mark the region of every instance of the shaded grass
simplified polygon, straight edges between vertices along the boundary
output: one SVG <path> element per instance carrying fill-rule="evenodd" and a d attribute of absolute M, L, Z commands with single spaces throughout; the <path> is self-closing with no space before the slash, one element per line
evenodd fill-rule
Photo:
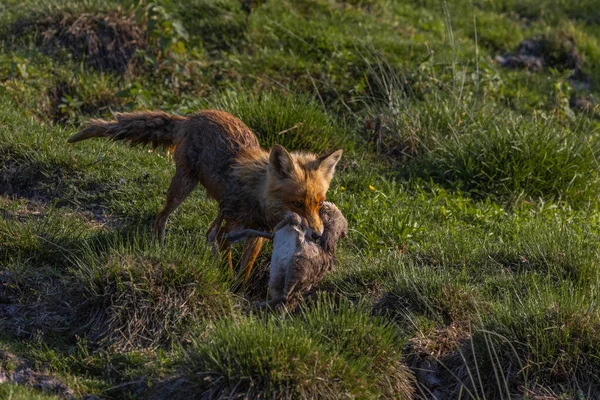
<path fill-rule="evenodd" d="M 29 210 L 25 207 L 7 207 L 3 218 L 0 222 L 0 234 L 3 244 L 0 254 L 2 262 L 6 265 L 25 263 L 30 263 L 34 265 L 56 267 L 63 270 L 68 266 L 70 257 L 80 249 L 81 245 L 98 233 L 98 226 L 90 225 L 89 220 L 82 216 L 75 215 L 68 212 L 58 213 L 48 209 L 42 208 L 39 214 L 27 216 Z"/>
<path fill-rule="evenodd" d="M 54 86 L 47 90 L 47 104 L 41 112 L 41 116 L 48 118 L 55 123 L 76 123 L 86 118 L 107 116 L 112 112 L 123 111 L 125 107 L 125 100 L 115 95 L 117 86 L 116 81 L 112 76 L 103 74 L 97 75 L 83 73 L 75 77 L 56 78 Z"/>
<path fill-rule="evenodd" d="M 527 297 L 519 297 L 496 307 L 491 313 L 482 316 L 482 330 L 475 332 L 473 338 L 474 346 L 472 362 L 484 377 L 502 373 L 507 387 L 490 387 L 487 391 L 488 395 L 497 396 L 504 389 L 514 391 L 518 384 L 550 386 L 560 386 L 572 390 L 576 389 L 584 393 L 593 393 L 598 390 L 600 379 L 596 373 L 598 360 L 597 348 L 599 339 L 597 335 L 598 315 L 596 308 L 597 296 L 595 289 L 580 289 L 567 284 L 550 290 L 546 287 L 536 285 Z"/>
<path fill-rule="evenodd" d="M 56 400 L 60 398 L 59 396 L 49 394 L 45 394 L 41 391 L 16 385 L 16 384 L 5 383 L 0 385 L 0 395 L 4 398 L 15 400 Z"/>
<path fill-rule="evenodd" d="M 565 14 L 570 18 L 580 19 L 587 23 L 599 22 L 593 12 L 595 5 L 594 1 L 588 0 L 566 1 L 561 0 L 557 1 L 541 1 L 543 2 L 527 1 L 501 0 L 503 1 L 481 1 L 481 6 L 495 11 L 510 12 L 516 13 L 524 18 L 533 19 L 546 19 L 550 21 L 561 20 Z"/>
<path fill-rule="evenodd" d="M 213 318 L 231 311 L 236 303 L 226 291 L 227 278 L 224 270 L 211 263 L 208 252 L 197 254 L 193 249 L 198 246 L 198 242 L 186 245 L 182 242 L 168 250 L 160 250 L 156 244 L 149 244 L 147 239 L 134 238 L 130 245 L 117 240 L 99 249 L 89 249 L 75 262 L 74 273 L 84 290 L 78 319 L 83 319 L 87 337 L 93 342 L 102 342 L 112 347 L 128 349 L 134 347 L 155 347 L 179 340 L 186 341 L 190 327 L 198 323 L 204 318 Z"/>

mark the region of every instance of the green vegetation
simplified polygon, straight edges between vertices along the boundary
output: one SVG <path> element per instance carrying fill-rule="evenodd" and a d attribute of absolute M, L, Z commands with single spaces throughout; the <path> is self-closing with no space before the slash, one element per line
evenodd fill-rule
<path fill-rule="evenodd" d="M 20 386 L 7 384 L 2 384 L 0 387 L 0 394 L 4 398 L 15 400 L 56 400 L 60 398 L 55 395 L 46 395 L 38 391 Z"/>
<path fill-rule="evenodd" d="M 325 397 L 338 398 L 347 392 L 359 397 L 387 396 L 409 397 L 413 391 L 411 375 L 400 361 L 403 342 L 394 327 L 381 318 L 369 317 L 368 310 L 345 301 L 338 302 L 325 298 L 321 298 L 298 316 L 267 317 L 259 319 L 245 317 L 236 321 L 227 320 L 219 322 L 211 334 L 210 342 L 202 340 L 193 345 L 189 357 L 189 374 L 197 387 L 219 395 L 228 394 L 247 394 L 251 397 L 272 396 L 279 398 L 306 398 Z"/>
<path fill-rule="evenodd" d="M 7 0 L 0 4 L 0 354 L 0 398 L 65 398 L 70 392 L 40 382 L 50 376 L 78 397 L 95 394 L 102 398 L 219 398 L 247 394 L 249 398 L 402 398 L 438 396 L 484 398 L 595 398 L 600 390 L 600 299 L 598 270 L 600 251 L 600 35 L 597 0 L 510 1 L 506 0 L 444 1 L 329 0 L 57 1 Z M 328 195 L 349 219 L 350 237 L 339 244 L 337 267 L 296 310 L 269 313 L 253 310 L 252 303 L 265 297 L 268 251 L 260 257 L 249 291 L 234 290 L 229 272 L 212 256 L 204 238 L 217 206 L 197 189 L 171 218 L 164 248 L 151 237 L 151 225 L 163 202 L 174 168 L 167 153 L 98 140 L 67 146 L 66 139 L 90 119 L 147 107 L 184 115 L 206 107 L 231 111 L 255 131 L 265 148 L 279 142 L 290 149 L 320 152 L 343 148 L 344 154 Z"/>

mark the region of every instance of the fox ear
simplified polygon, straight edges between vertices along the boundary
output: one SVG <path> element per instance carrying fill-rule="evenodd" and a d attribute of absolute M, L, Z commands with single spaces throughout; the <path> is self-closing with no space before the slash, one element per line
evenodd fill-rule
<path fill-rule="evenodd" d="M 323 156 L 318 159 L 319 164 L 318 169 L 330 182 L 335 172 L 335 168 L 342 155 L 343 151 L 344 150 L 340 149 L 327 155 Z"/>
<path fill-rule="evenodd" d="M 291 176 L 295 168 L 295 163 L 293 159 L 287 150 L 283 146 L 276 144 L 272 149 L 270 154 L 269 163 L 271 168 L 274 173 L 281 177 L 287 177 Z"/>

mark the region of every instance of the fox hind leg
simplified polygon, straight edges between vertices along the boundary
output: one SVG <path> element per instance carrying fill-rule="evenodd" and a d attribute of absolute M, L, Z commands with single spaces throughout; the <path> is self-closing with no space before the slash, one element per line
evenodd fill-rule
<path fill-rule="evenodd" d="M 216 257 L 219 249 L 218 247 L 219 239 L 218 241 L 219 235 L 220 230 L 221 232 L 223 219 L 223 214 L 220 209 L 217 216 L 210 226 L 207 232 L 207 242 L 211 245 L 211 249 L 213 257 Z"/>
<path fill-rule="evenodd" d="M 227 234 L 231 231 L 231 227 L 226 219 L 223 225 L 224 217 L 222 210 L 219 210 L 217 216 L 210 226 L 207 232 L 207 240 L 211 246 L 211 252 L 213 257 L 217 257 L 219 253 L 225 254 L 225 258 L 227 262 L 228 268 L 233 276 L 233 265 L 231 247 L 231 241 L 227 238 Z"/>
<path fill-rule="evenodd" d="M 198 181 L 191 173 L 189 169 L 177 166 L 175 175 L 172 180 L 167 193 L 166 204 L 157 216 L 153 228 L 154 233 L 158 238 L 161 244 L 164 244 L 166 229 L 166 224 L 170 214 L 179 206 L 198 185 Z"/>

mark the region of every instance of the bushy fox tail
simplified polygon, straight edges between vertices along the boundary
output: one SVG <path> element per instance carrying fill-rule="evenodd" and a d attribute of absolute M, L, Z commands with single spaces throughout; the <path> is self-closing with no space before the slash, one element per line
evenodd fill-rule
<path fill-rule="evenodd" d="M 140 145 L 152 144 L 153 148 L 160 146 L 167 148 L 172 147 L 175 143 L 179 123 L 185 119 L 184 117 L 173 115 L 158 111 L 150 112 L 122 113 L 116 114 L 116 121 L 92 120 L 87 127 L 69 138 L 66 142 L 73 143 L 95 137 L 107 137 L 115 141 L 121 140 L 130 142 L 131 146 Z"/>

